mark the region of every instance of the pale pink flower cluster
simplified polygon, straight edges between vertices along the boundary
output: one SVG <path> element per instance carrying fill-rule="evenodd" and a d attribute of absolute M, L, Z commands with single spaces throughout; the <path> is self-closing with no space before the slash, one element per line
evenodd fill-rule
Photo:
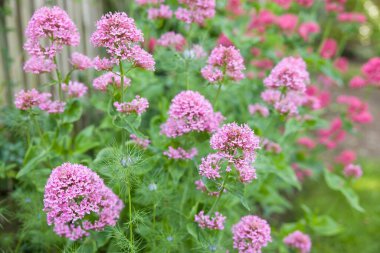
<path fill-rule="evenodd" d="M 70 62 L 73 67 L 77 69 L 82 70 L 88 69 L 93 67 L 93 63 L 91 59 L 85 55 L 82 54 L 77 52 L 73 52 L 71 56 Z"/>
<path fill-rule="evenodd" d="M 343 123 L 341 119 L 339 118 L 334 118 L 331 122 L 329 128 L 325 129 L 321 129 L 318 131 L 318 135 L 319 141 L 321 144 L 325 146 L 329 149 L 334 149 L 338 144 L 344 140 L 346 135 L 346 131 L 343 128 Z"/>
<path fill-rule="evenodd" d="M 34 56 L 25 62 L 25 63 L 23 68 L 25 72 L 30 73 L 36 74 L 47 73 L 54 71 L 57 68 L 52 59 L 41 57 L 36 57 Z"/>
<path fill-rule="evenodd" d="M 261 253 L 261 249 L 267 246 L 268 243 L 272 241 L 271 234 L 271 230 L 269 225 L 267 221 L 257 216 L 252 215 L 248 215 L 241 218 L 239 222 L 232 227 L 233 239 L 233 247 L 239 251 L 239 253 Z"/>
<path fill-rule="evenodd" d="M 36 90 L 37 89 L 31 89 L 33 90 L 26 91 L 22 90 L 15 95 L 15 107 L 21 110 L 28 110 L 33 108 L 34 107 L 38 107 L 42 110 L 52 114 L 56 113 L 60 113 L 64 112 L 65 102 L 58 101 L 54 101 L 50 100 L 52 94 L 48 93 L 41 93 Z"/>
<path fill-rule="evenodd" d="M 233 46 L 225 47 L 223 45 L 219 45 L 213 49 L 208 59 L 208 65 L 201 70 L 202 76 L 208 81 L 212 83 L 219 82 L 224 79 L 229 78 L 234 81 L 239 81 L 245 77 L 243 71 L 245 70 L 244 61 L 243 57 L 241 56 L 240 51 Z"/>
<path fill-rule="evenodd" d="M 44 210 L 47 214 L 47 221 L 49 225 L 54 225 L 54 230 L 58 235 L 66 237 L 72 240 L 76 240 L 89 235 L 89 231 L 94 230 L 99 231 L 103 230 L 106 226 L 114 226 L 118 219 L 123 206 L 122 201 L 106 186 L 101 178 L 94 172 L 90 169 L 82 165 L 78 164 L 65 163 L 53 170 L 45 186 L 44 201 Z M 86 218 L 90 216 L 95 219 Z"/>
<path fill-rule="evenodd" d="M 157 40 L 157 45 L 164 47 L 169 47 L 173 48 L 178 51 L 183 51 L 186 44 L 186 40 L 182 35 L 171 31 L 164 34 Z"/>
<path fill-rule="evenodd" d="M 320 32 L 320 27 L 318 23 L 314 22 L 303 22 L 298 29 L 298 33 L 300 36 L 300 37 L 304 39 L 304 41 L 308 42 L 310 38 L 311 34 L 316 34 Z"/>
<path fill-rule="evenodd" d="M 365 23 L 366 21 L 366 16 L 360 13 L 350 12 L 346 12 L 344 13 L 340 13 L 337 18 L 339 22 L 356 23 Z"/>
<path fill-rule="evenodd" d="M 134 134 L 131 134 L 130 137 L 133 142 L 137 145 L 144 149 L 147 149 L 150 143 L 150 141 L 151 140 L 147 139 L 140 138 Z"/>
<path fill-rule="evenodd" d="M 198 154 L 198 150 L 195 148 L 191 148 L 191 149 L 187 151 L 180 147 L 176 148 L 173 148 L 172 146 L 168 146 L 168 151 L 164 151 L 163 154 L 168 157 L 172 159 L 179 160 L 185 160 L 192 159 Z"/>
<path fill-rule="evenodd" d="M 114 102 L 114 106 L 115 106 L 117 111 L 123 113 L 127 114 L 136 113 L 137 115 L 141 115 L 143 113 L 148 109 L 149 105 L 149 104 L 148 100 L 137 95 L 131 102 L 124 102 L 120 103 L 118 102 Z"/>
<path fill-rule="evenodd" d="M 185 6 L 185 8 L 181 7 L 176 10 L 175 14 L 177 19 L 189 24 L 192 23 L 196 23 L 200 25 L 203 25 L 206 19 L 208 19 L 214 17 L 215 13 L 215 0 L 179 0 L 177 1 Z"/>
<path fill-rule="evenodd" d="M 288 57 L 280 61 L 272 70 L 269 76 L 263 80 L 267 89 L 262 92 L 261 97 L 266 102 L 273 105 L 278 112 L 290 116 L 294 116 L 298 115 L 298 108 L 308 102 L 306 95 L 305 97 L 306 86 L 310 81 L 308 72 L 306 68 L 306 65 L 302 58 Z"/>
<path fill-rule="evenodd" d="M 107 58 L 102 58 L 98 56 L 97 56 L 93 59 L 92 63 L 95 69 L 95 70 L 99 71 L 106 70 L 111 71 L 113 68 L 115 64 L 115 62 L 114 61 Z"/>
<path fill-rule="evenodd" d="M 290 234 L 285 237 L 283 241 L 288 247 L 299 250 L 299 253 L 309 253 L 312 245 L 310 237 L 308 235 L 301 232 L 297 230 Z"/>
<path fill-rule="evenodd" d="M 337 99 L 337 103 L 344 104 L 348 106 L 347 111 L 348 117 L 354 122 L 364 124 L 372 122 L 373 118 L 371 114 L 368 109 L 368 104 L 362 101 L 358 98 L 354 96 L 339 95 Z"/>
<path fill-rule="evenodd" d="M 225 118 L 218 112 L 214 112 L 210 102 L 198 92 L 189 90 L 187 91 L 183 91 L 176 95 L 171 102 L 169 110 L 169 117 L 165 123 L 161 127 L 161 133 L 169 137 L 176 137 L 193 131 L 200 132 L 212 132 L 216 130 L 221 122 Z"/>
<path fill-rule="evenodd" d="M 88 89 L 87 86 L 82 83 L 75 81 L 71 81 L 67 84 L 69 85 L 63 84 L 62 85 L 62 90 L 67 92 L 67 94 L 71 97 L 76 97 L 78 98 L 83 96 L 87 93 Z"/>
<path fill-rule="evenodd" d="M 173 13 L 173 12 L 168 5 L 161 4 L 158 8 L 152 8 L 148 9 L 148 18 L 152 20 L 157 19 L 169 19 L 172 17 Z"/>
<path fill-rule="evenodd" d="M 65 11 L 55 5 L 53 8 L 43 7 L 35 11 L 26 28 L 25 33 L 27 39 L 24 45 L 24 49 L 31 55 L 37 57 L 45 57 L 52 58 L 61 51 L 64 45 L 71 46 L 75 46 L 79 45 L 80 35 L 75 25 Z M 48 42 L 46 46 L 46 42 Z"/>
<path fill-rule="evenodd" d="M 205 158 L 203 158 L 199 168 L 199 174 L 209 179 L 213 179 L 220 178 L 220 171 L 222 163 L 226 164 L 225 172 L 231 172 L 231 165 L 233 165 L 239 173 L 240 181 L 247 184 L 257 177 L 255 170 L 251 165 L 255 161 L 256 151 L 259 147 L 259 139 L 249 127 L 248 125 L 239 125 L 235 123 L 231 123 L 225 125 L 218 129 L 216 133 L 210 138 L 210 147 L 218 152 L 214 154 L 210 154 Z"/>
<path fill-rule="evenodd" d="M 197 44 L 194 44 L 191 50 L 191 52 L 195 55 L 193 56 L 197 59 L 200 59 L 206 57 L 207 55 L 207 54 L 202 46 Z"/>
<path fill-rule="evenodd" d="M 248 106 L 248 110 L 251 115 L 259 114 L 263 117 L 268 117 L 269 115 L 269 110 L 266 106 L 259 104 L 252 104 Z"/>
<path fill-rule="evenodd" d="M 196 214 L 194 220 L 198 225 L 201 229 L 205 229 L 218 230 L 223 230 L 224 228 L 224 224 L 226 219 L 227 218 L 218 212 L 215 212 L 214 217 L 210 217 L 209 215 L 205 215 L 203 210 Z"/>
<path fill-rule="evenodd" d="M 320 54 L 322 58 L 330 59 L 331 58 L 335 56 L 337 52 L 338 46 L 336 40 L 329 38 L 324 41 L 322 45 Z"/>
<path fill-rule="evenodd" d="M 375 58 L 371 58 L 368 62 L 363 65 L 361 70 L 364 76 L 368 82 L 377 86 L 380 86 L 380 57 L 373 57 Z"/>
<path fill-rule="evenodd" d="M 111 85 L 115 85 L 116 87 L 120 87 L 121 83 L 121 78 L 119 74 L 116 74 L 112 72 L 108 72 L 98 77 L 93 80 L 93 86 L 96 90 L 105 91 L 106 91 L 108 86 Z M 128 78 L 124 78 L 124 86 L 130 86 L 130 84 L 131 80 Z"/>
<path fill-rule="evenodd" d="M 325 0 L 325 7 L 326 11 L 331 12 L 335 12 L 339 13 L 344 11 L 346 2 L 348 0 Z"/>
<path fill-rule="evenodd" d="M 264 84 L 265 84 L 267 88 L 278 89 L 283 87 L 291 90 L 303 92 L 306 90 L 306 85 L 310 82 L 309 73 L 307 72 L 306 65 L 302 58 L 288 57 L 281 60 L 272 70 L 269 76 L 264 80 Z"/>
<path fill-rule="evenodd" d="M 282 151 L 282 149 L 280 145 L 279 144 L 269 140 L 270 139 L 265 139 L 262 141 L 262 145 L 263 149 L 269 152 L 271 152 L 277 154 L 281 153 Z"/>
<path fill-rule="evenodd" d="M 276 23 L 277 25 L 283 32 L 288 33 L 292 33 L 295 29 L 297 25 L 298 21 L 298 16 L 293 14 L 283 14 L 285 15 L 278 16 L 276 19 Z"/>
<path fill-rule="evenodd" d="M 297 140 L 297 144 L 299 144 L 299 145 L 304 147 L 308 149 L 314 149 L 316 146 L 316 144 L 314 140 L 308 137 L 302 137 Z"/>
<path fill-rule="evenodd" d="M 343 172 L 346 177 L 360 178 L 362 175 L 363 174 L 362 169 L 359 165 L 350 164 L 345 167 Z"/>
<path fill-rule="evenodd" d="M 137 28 L 133 19 L 128 17 L 127 13 L 121 12 L 114 13 L 109 13 L 103 16 L 96 24 L 96 31 L 92 34 L 91 39 L 92 44 L 96 47 L 104 47 L 110 56 L 109 61 L 117 65 L 122 60 L 127 60 L 133 62 L 136 67 L 140 67 L 149 70 L 154 70 L 155 63 L 152 56 L 136 44 L 144 41 L 142 32 Z M 103 60 L 102 63 L 110 63 Z M 98 68 L 100 67 L 98 63 Z"/>

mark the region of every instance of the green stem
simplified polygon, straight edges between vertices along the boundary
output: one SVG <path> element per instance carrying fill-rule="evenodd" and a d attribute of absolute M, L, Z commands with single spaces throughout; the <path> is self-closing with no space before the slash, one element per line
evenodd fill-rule
<path fill-rule="evenodd" d="M 63 101 L 62 84 L 62 75 L 60 71 L 59 70 L 56 57 L 53 58 L 54 63 L 56 66 L 56 72 L 58 84 L 58 88 L 59 96 L 60 101 Z"/>
<path fill-rule="evenodd" d="M 125 76 L 123 65 L 122 66 L 122 62 L 120 59 L 119 66 L 120 70 L 121 90 L 121 103 L 125 102 L 124 101 L 124 91 L 125 93 L 124 86 L 124 74 Z M 122 151 L 124 151 L 126 139 L 126 136 L 124 131 L 122 131 Z"/>
<path fill-rule="evenodd" d="M 214 99 L 214 109 L 216 109 L 216 107 L 219 95 L 220 95 L 222 84 L 222 82 L 220 82 L 218 88 L 216 95 Z"/>
<path fill-rule="evenodd" d="M 131 188 L 129 185 L 128 190 L 128 194 L 129 210 L 129 223 L 130 239 L 131 244 L 133 240 L 133 232 L 132 215 L 132 205 L 131 192 Z"/>
<path fill-rule="evenodd" d="M 226 174 L 223 181 L 221 189 L 219 192 L 218 196 L 208 213 L 209 214 L 213 213 L 212 212 L 216 207 L 219 202 L 224 191 L 227 179 L 228 174 Z"/>
<path fill-rule="evenodd" d="M 326 27 L 324 31 L 324 32 L 320 45 L 318 49 L 318 53 L 319 52 L 323 49 L 322 48 L 324 42 L 328 37 L 330 33 L 332 26 L 332 20 L 329 16 L 328 19 Z"/>
<path fill-rule="evenodd" d="M 32 115 L 30 116 L 32 120 L 34 125 L 35 125 L 35 129 L 36 128 L 42 143 L 44 143 L 43 134 L 40 126 L 38 122 L 34 116 L 35 115 Z"/>
<path fill-rule="evenodd" d="M 156 204 L 154 204 L 153 207 L 153 230 L 155 228 L 156 222 Z"/>

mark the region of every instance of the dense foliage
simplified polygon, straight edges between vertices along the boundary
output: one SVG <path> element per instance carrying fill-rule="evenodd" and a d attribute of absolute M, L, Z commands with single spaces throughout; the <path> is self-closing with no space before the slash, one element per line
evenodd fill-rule
<path fill-rule="evenodd" d="M 78 29 L 65 11 L 57 6 L 38 9 L 28 23 L 24 48 L 30 57 L 24 64 L 24 71 L 33 74 L 54 73 L 55 79 L 37 89 L 19 91 L 15 96 L 15 107 L 2 109 L 1 122 L 2 129 L 0 175 L 3 189 L 9 193 L 0 210 L 0 224 L 14 223 L 17 230 L 12 236 L 0 238 L 1 249 L 12 252 L 288 252 L 313 252 L 313 238 L 332 236 L 342 232 L 342 227 L 329 216 L 305 205 L 297 206 L 293 199 L 306 183 L 315 180 L 342 194 L 352 208 L 360 212 L 364 211 L 350 184 L 364 173 L 356 161 L 356 152 L 344 148 L 345 136 L 360 132 L 360 125 L 373 121 L 367 103 L 356 97 L 342 94 L 339 87 L 349 86 L 353 89 L 380 85 L 380 58 L 374 57 L 363 66 L 360 73 L 347 73 L 349 62 L 342 54 L 348 41 L 366 17 L 354 10 L 347 9 L 345 0 L 298 0 L 242 1 L 187 0 L 169 1 L 137 0 L 132 9 L 133 16 L 121 11 L 105 14 L 95 25 L 91 38 L 80 38 Z M 100 55 L 92 59 L 78 52 L 73 53 L 70 60 L 71 70 L 64 74 L 58 63 L 63 47 L 76 47 L 80 42 L 100 48 Z M 344 35 L 338 41 L 331 33 L 332 25 Z M 295 216 L 291 210 L 303 209 L 303 216 Z M 53 87 L 57 94 L 49 93 Z"/>

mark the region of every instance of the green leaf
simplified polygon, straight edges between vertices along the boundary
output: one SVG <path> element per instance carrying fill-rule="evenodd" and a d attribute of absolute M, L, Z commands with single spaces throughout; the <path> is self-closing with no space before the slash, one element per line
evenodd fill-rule
<path fill-rule="evenodd" d="M 93 126 L 89 126 L 80 132 L 75 139 L 75 148 L 74 152 L 79 154 L 84 153 L 89 150 L 98 146 L 99 144 L 99 142 L 95 141 L 93 137 L 94 135 L 94 131 L 95 127 Z"/>
<path fill-rule="evenodd" d="M 29 149 L 24 159 L 24 165 L 21 170 L 17 173 L 16 178 L 19 178 L 25 175 L 34 169 L 40 163 L 48 158 L 47 153 L 47 151 L 43 151 L 41 152 L 37 147 L 33 147 Z"/>
<path fill-rule="evenodd" d="M 70 102 L 69 102 L 63 114 L 63 123 L 72 123 L 80 119 L 81 116 L 83 111 L 82 107 L 79 101 L 78 100 L 74 100 Z"/>
<path fill-rule="evenodd" d="M 188 223 L 186 226 L 187 231 L 193 238 L 194 236 L 194 239 L 198 240 L 198 233 L 196 231 L 197 229 L 194 223 Z"/>
<path fill-rule="evenodd" d="M 341 232 L 342 231 L 342 227 L 337 223 L 329 216 L 325 215 L 321 216 L 314 216 L 309 222 L 310 227 L 311 227 L 316 234 L 323 236 L 330 236 L 335 235 Z"/>
<path fill-rule="evenodd" d="M 361 206 L 359 202 L 359 198 L 355 192 L 347 185 L 345 180 L 339 176 L 334 174 L 330 172 L 325 169 L 324 172 L 324 177 L 326 182 L 330 189 L 337 190 L 335 191 L 340 191 L 344 196 L 350 205 L 355 209 L 360 212 L 364 212 L 365 211 Z"/>

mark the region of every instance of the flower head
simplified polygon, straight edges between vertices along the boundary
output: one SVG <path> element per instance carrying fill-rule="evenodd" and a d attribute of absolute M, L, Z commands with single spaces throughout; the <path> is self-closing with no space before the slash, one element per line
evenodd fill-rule
<path fill-rule="evenodd" d="M 23 68 L 25 72 L 30 73 L 36 74 L 47 73 L 54 71 L 56 68 L 56 66 L 52 60 L 48 58 L 40 57 L 36 57 L 34 56 L 25 62 L 25 63 Z"/>
<path fill-rule="evenodd" d="M 333 39 L 327 39 L 323 42 L 322 46 L 320 54 L 321 54 L 321 57 L 328 59 L 334 57 L 337 51 L 337 46 L 338 48 L 337 42 Z"/>
<path fill-rule="evenodd" d="M 139 115 L 140 115 L 146 111 L 149 106 L 149 103 L 147 99 L 145 98 L 141 98 L 140 96 L 136 96 L 131 102 L 126 102 L 118 103 L 120 102 L 115 102 L 114 105 L 115 106 L 117 111 L 119 112 L 128 114 L 135 113 Z"/>
<path fill-rule="evenodd" d="M 53 8 L 43 7 L 35 11 L 27 26 L 25 33 L 27 39 L 24 45 L 24 48 L 30 55 L 38 57 L 44 56 L 50 58 L 52 58 L 61 51 L 64 45 L 71 46 L 76 46 L 79 44 L 80 36 L 78 31 L 75 25 L 65 11 L 55 5 Z"/>
<path fill-rule="evenodd" d="M 38 92 L 35 88 L 30 90 L 22 90 L 15 95 L 15 107 L 21 110 L 26 110 L 39 106 L 49 100 L 51 96 L 51 94 L 47 93 L 42 93 Z"/>
<path fill-rule="evenodd" d="M 179 159 L 184 160 L 192 159 L 193 158 L 198 154 L 198 150 L 195 148 L 193 148 L 187 151 L 180 147 L 176 148 L 176 149 L 171 146 L 170 145 L 167 152 L 166 150 L 163 154 L 168 157 L 172 159 L 179 160 Z"/>
<path fill-rule="evenodd" d="M 185 8 L 181 7 L 176 10 L 175 14 L 177 19 L 178 19 L 186 23 L 196 23 L 202 26 L 206 19 L 214 17 L 215 13 L 215 0 L 178 0 L 179 3 L 183 4 Z"/>
<path fill-rule="evenodd" d="M 309 236 L 297 230 L 297 231 L 294 232 L 285 237 L 283 241 L 287 245 L 291 248 L 298 249 L 300 253 L 309 253 L 311 249 L 311 240 Z"/>
<path fill-rule="evenodd" d="M 174 97 L 169 108 L 169 117 L 166 123 L 161 126 L 161 133 L 169 137 L 177 137 L 192 131 L 203 132 L 203 131 L 212 132 L 216 130 L 223 119 L 223 116 L 219 113 L 214 113 L 211 103 L 207 100 L 198 92 L 187 90 L 189 91 L 183 91 Z"/>
<path fill-rule="evenodd" d="M 171 47 L 177 50 L 178 51 L 183 51 L 186 43 L 186 39 L 180 34 L 178 34 L 174 32 L 168 32 L 164 34 L 157 40 L 157 45 L 159 45 L 163 47 Z"/>
<path fill-rule="evenodd" d="M 260 253 L 262 248 L 266 246 L 271 240 L 271 230 L 269 225 L 266 220 L 260 218 L 257 216 L 249 215 L 241 218 L 239 222 L 232 227 L 233 239 L 233 247 L 239 251 L 239 253 Z"/>
<path fill-rule="evenodd" d="M 375 58 L 371 58 L 367 63 L 363 65 L 361 70 L 363 74 L 368 81 L 368 82 L 373 84 L 377 86 L 380 86 L 380 57 L 373 57 Z"/>
<path fill-rule="evenodd" d="M 93 63 L 91 59 L 85 55 L 82 54 L 77 52 L 75 52 L 71 55 L 71 59 L 70 62 L 74 67 L 75 68 L 81 70 L 89 69 L 89 68 L 93 67 Z"/>
<path fill-rule="evenodd" d="M 108 86 L 111 85 L 115 85 L 116 87 L 120 87 L 121 83 L 121 79 L 120 75 L 116 74 L 112 72 L 108 72 L 98 77 L 93 80 L 93 86 L 96 90 L 105 91 L 106 91 Z M 128 78 L 124 78 L 124 85 L 129 86 L 130 86 L 130 81 L 132 81 Z"/>
<path fill-rule="evenodd" d="M 301 24 L 298 30 L 298 34 L 305 40 L 303 41 L 309 41 L 309 38 L 311 34 L 315 34 L 320 32 L 320 27 L 318 23 L 314 22 L 306 22 Z"/>
<path fill-rule="evenodd" d="M 114 226 L 118 220 L 120 212 L 123 207 L 122 201 L 104 184 L 102 179 L 94 172 L 82 165 L 78 164 L 65 163 L 53 170 L 49 178 L 45 187 L 44 200 L 44 210 L 47 214 L 47 221 L 49 225 L 54 225 L 54 231 L 59 235 L 64 236 L 72 240 L 76 240 L 84 236 L 88 236 L 90 230 L 102 231 L 106 226 Z"/>
<path fill-rule="evenodd" d="M 148 18 L 153 20 L 154 19 L 169 19 L 172 17 L 173 13 L 173 12 L 168 5 L 161 4 L 158 8 L 152 8 L 148 9 Z"/>
<path fill-rule="evenodd" d="M 346 177 L 360 178 L 361 177 L 363 173 L 361 167 L 358 165 L 350 164 L 345 167 L 343 172 Z"/>
<path fill-rule="evenodd" d="M 74 81 L 71 81 L 67 84 L 69 85 L 63 84 L 62 85 L 62 90 L 66 91 L 69 96 L 74 97 L 79 97 L 77 98 L 84 96 L 87 92 L 88 89 L 87 86 L 82 83 Z"/>
<path fill-rule="evenodd" d="M 226 217 L 219 213 L 220 212 L 215 212 L 214 217 L 210 217 L 209 215 L 205 215 L 203 210 L 196 214 L 194 219 L 197 224 L 198 222 L 198 224 L 201 229 L 206 229 L 204 228 L 215 230 L 223 230 L 224 228 L 224 224 Z"/>
<path fill-rule="evenodd" d="M 150 140 L 148 139 L 144 139 L 139 137 L 134 134 L 131 134 L 130 137 L 133 142 L 138 146 L 139 146 L 144 149 L 147 149 L 150 143 Z"/>

